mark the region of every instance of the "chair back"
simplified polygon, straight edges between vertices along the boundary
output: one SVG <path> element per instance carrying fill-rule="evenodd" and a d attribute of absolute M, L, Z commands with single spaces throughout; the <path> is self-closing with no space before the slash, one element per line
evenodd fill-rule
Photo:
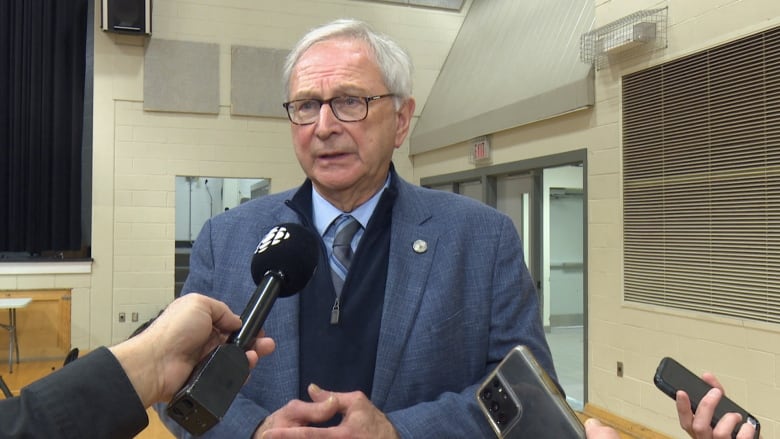
<path fill-rule="evenodd" d="M 6 399 L 8 398 L 12 398 L 13 396 L 12 392 L 10 390 L 3 379 L 1 375 L 0 376 L 0 389 L 4 395 Z"/>
<path fill-rule="evenodd" d="M 79 349 L 77 348 L 72 348 L 68 353 L 65 358 L 63 365 L 64 366 L 73 361 L 77 359 L 79 355 Z"/>

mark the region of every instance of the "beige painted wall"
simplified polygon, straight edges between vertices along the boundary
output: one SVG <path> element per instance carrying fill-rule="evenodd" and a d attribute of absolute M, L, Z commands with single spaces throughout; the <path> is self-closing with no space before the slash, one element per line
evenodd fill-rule
<path fill-rule="evenodd" d="M 618 414 L 676 437 L 686 436 L 678 427 L 673 402 L 655 388 L 651 379 L 662 356 L 673 356 L 697 372 L 712 371 L 718 375 L 730 395 L 763 421 L 763 438 L 780 438 L 780 330 L 778 326 L 624 303 L 622 297 L 622 263 L 620 77 L 626 74 L 780 24 L 780 2 L 773 0 L 671 0 L 664 2 L 637 0 L 596 0 L 597 27 L 640 10 L 668 6 L 668 48 L 660 53 L 598 70 L 596 77 L 596 108 L 492 135 L 493 164 L 538 157 L 588 147 L 588 274 L 589 364 L 588 383 L 589 401 Z M 415 177 L 420 178 L 470 169 L 467 142 L 414 157 Z M 615 373 L 617 360 L 624 362 L 625 376 L 619 379 Z"/>

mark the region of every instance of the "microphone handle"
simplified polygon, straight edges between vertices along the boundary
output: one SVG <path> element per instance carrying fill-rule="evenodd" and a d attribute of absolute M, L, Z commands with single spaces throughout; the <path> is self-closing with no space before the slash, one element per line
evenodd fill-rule
<path fill-rule="evenodd" d="M 232 333 L 227 340 L 227 344 L 233 344 L 238 345 L 244 351 L 248 350 L 253 344 L 256 337 L 263 325 L 279 293 L 281 286 L 281 274 L 271 270 L 269 270 L 258 285 L 246 306 L 241 316 L 242 323 L 242 327 L 238 330 Z"/>

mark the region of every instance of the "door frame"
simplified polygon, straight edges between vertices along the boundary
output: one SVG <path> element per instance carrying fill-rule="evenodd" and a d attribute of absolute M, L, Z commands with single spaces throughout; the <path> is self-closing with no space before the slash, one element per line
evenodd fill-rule
<path fill-rule="evenodd" d="M 497 181 L 500 176 L 524 174 L 533 177 L 534 183 L 529 202 L 529 254 L 525 256 L 529 272 L 536 283 L 541 307 L 545 306 L 541 286 L 543 257 L 542 240 L 543 226 L 542 211 L 543 169 L 575 164 L 580 164 L 583 168 L 583 200 L 582 204 L 583 214 L 582 230 L 583 242 L 583 354 L 583 404 L 588 403 L 588 372 L 589 368 L 588 347 L 589 314 L 588 307 L 588 190 L 587 148 L 502 164 L 482 166 L 474 169 L 421 178 L 420 185 L 426 187 L 448 187 L 452 192 L 459 193 L 459 183 L 479 180 L 482 184 L 482 201 L 492 207 L 497 207 Z"/>

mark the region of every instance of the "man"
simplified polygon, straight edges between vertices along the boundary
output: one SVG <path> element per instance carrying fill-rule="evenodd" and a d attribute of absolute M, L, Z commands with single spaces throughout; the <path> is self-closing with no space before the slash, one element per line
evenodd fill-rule
<path fill-rule="evenodd" d="M 172 302 L 150 327 L 140 334 L 111 348 L 100 348 L 22 389 L 21 396 L 0 401 L 0 437 L 93 438 L 130 438 L 136 435 L 149 424 L 145 409 L 155 402 L 167 402 L 184 383 L 199 360 L 226 339 L 227 335 L 241 327 L 241 321 L 225 304 L 198 294 L 190 294 Z M 269 354 L 274 348 L 273 340 L 259 337 L 247 355 L 251 368 L 257 363 L 258 357 Z"/>
<path fill-rule="evenodd" d="M 256 199 L 207 221 L 193 247 L 190 274 L 183 291 L 198 291 L 226 302 L 234 311 L 242 308 L 253 287 L 249 265 L 256 242 L 276 223 L 296 222 L 322 235 L 318 269 L 309 285 L 297 295 L 277 300 L 264 328 L 277 343 L 276 353 L 262 361 L 223 419 L 206 437 L 265 438 L 333 436 L 359 438 L 478 438 L 493 435 L 475 400 L 476 388 L 512 347 L 525 343 L 551 376 L 556 376 L 541 324 L 538 297 L 524 262 L 520 240 L 511 219 L 492 208 L 462 196 L 417 187 L 402 180 L 393 170 L 392 154 L 406 139 L 416 103 L 411 96 L 412 66 L 409 55 L 392 40 L 353 20 L 340 20 L 310 31 L 291 52 L 285 67 L 287 108 L 296 157 L 308 178 L 299 189 Z M 165 422 L 173 431 L 184 434 L 171 420 Z M 351 231 L 345 245 L 341 229 Z"/>

